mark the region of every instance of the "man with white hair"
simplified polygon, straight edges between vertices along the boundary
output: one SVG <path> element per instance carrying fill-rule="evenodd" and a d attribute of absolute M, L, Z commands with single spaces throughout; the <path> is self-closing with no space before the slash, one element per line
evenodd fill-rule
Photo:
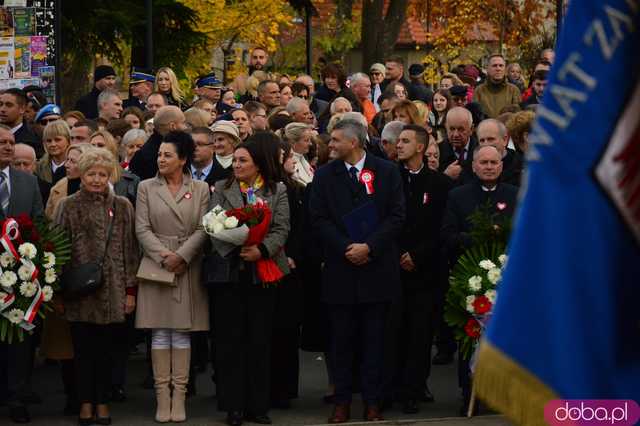
<path fill-rule="evenodd" d="M 367 123 L 370 124 L 377 113 L 374 105 L 370 98 L 371 96 L 371 89 L 372 85 L 369 76 L 363 73 L 359 72 L 352 75 L 350 79 L 350 87 L 360 104 L 363 114 L 367 120 Z"/>
<path fill-rule="evenodd" d="M 294 97 L 287 103 L 286 110 L 292 118 L 294 122 L 298 122 L 306 124 L 313 125 L 314 123 L 314 117 L 306 100 L 298 97 Z"/>
<path fill-rule="evenodd" d="M 397 147 L 396 149 L 397 140 L 405 125 L 405 123 L 401 121 L 391 121 L 385 125 L 381 134 L 381 143 L 384 150 L 389 160 L 393 161 L 397 161 Z"/>
<path fill-rule="evenodd" d="M 334 99 L 330 105 L 330 112 L 331 116 L 338 114 L 342 114 L 348 112 L 352 112 L 352 106 L 348 99 L 342 97 L 338 97 Z"/>
<path fill-rule="evenodd" d="M 440 144 L 440 171 L 444 173 L 454 180 L 458 184 L 462 184 L 469 183 L 473 178 L 473 174 L 471 166 L 474 148 L 478 145 L 473 133 L 473 120 L 471 112 L 467 109 L 463 107 L 454 107 L 447 113 L 446 124 L 445 124 L 447 136 L 445 141 Z"/>
<path fill-rule="evenodd" d="M 123 103 L 117 91 L 113 89 L 105 89 L 99 94 L 97 102 L 99 119 L 100 117 L 108 122 L 119 118 L 123 110 Z"/>

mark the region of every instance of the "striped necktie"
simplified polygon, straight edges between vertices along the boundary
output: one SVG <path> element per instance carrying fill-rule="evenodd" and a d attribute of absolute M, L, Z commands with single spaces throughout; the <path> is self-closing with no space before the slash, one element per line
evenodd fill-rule
<path fill-rule="evenodd" d="M 0 174 L 0 204 L 6 216 L 8 214 L 9 202 L 10 196 L 6 173 L 3 170 Z"/>

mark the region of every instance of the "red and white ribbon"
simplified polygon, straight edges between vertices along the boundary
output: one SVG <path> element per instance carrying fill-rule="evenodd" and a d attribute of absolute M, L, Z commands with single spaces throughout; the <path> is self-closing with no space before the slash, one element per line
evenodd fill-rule
<path fill-rule="evenodd" d="M 361 172 L 360 178 L 360 182 L 365 185 L 366 190 L 367 194 L 371 195 L 372 194 L 374 193 L 374 186 L 373 186 L 375 175 L 372 171 L 366 169 Z"/>

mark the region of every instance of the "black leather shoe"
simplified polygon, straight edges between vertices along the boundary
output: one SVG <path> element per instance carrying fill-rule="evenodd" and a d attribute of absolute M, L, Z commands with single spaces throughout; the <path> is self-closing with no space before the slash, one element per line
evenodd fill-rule
<path fill-rule="evenodd" d="M 425 388 L 420 398 L 422 402 L 425 402 L 430 403 L 435 401 L 433 400 L 435 400 L 433 395 L 428 387 L 425 387 Z"/>
<path fill-rule="evenodd" d="M 272 424 L 272 420 L 266 415 L 247 415 L 246 414 L 245 419 L 246 420 L 253 423 L 262 424 Z"/>
<path fill-rule="evenodd" d="M 241 412 L 233 411 L 235 412 L 228 412 L 226 420 L 226 423 L 230 426 L 241 426 L 243 422 L 243 416 Z"/>
<path fill-rule="evenodd" d="M 26 407 L 22 406 L 15 406 L 9 408 L 9 416 L 12 422 L 21 424 L 28 423 L 32 420 Z"/>
<path fill-rule="evenodd" d="M 113 402 L 120 403 L 126 401 L 127 397 L 123 387 L 119 386 L 113 386 L 112 388 L 110 401 Z"/>
<path fill-rule="evenodd" d="M 433 365 L 444 365 L 449 364 L 453 362 L 453 354 L 451 353 L 439 352 L 433 357 L 432 362 Z"/>
<path fill-rule="evenodd" d="M 402 410 L 404 414 L 415 414 L 419 412 L 419 406 L 418 401 L 414 399 L 411 399 L 404 402 Z"/>
<path fill-rule="evenodd" d="M 112 421 L 111 417 L 96 417 L 95 422 L 95 423 L 99 425 L 103 425 L 107 426 L 112 424 Z"/>

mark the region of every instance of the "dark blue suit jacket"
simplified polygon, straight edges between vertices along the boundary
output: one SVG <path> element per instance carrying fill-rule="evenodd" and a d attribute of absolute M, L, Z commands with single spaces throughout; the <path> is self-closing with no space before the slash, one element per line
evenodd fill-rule
<path fill-rule="evenodd" d="M 322 167 L 316 172 L 311 189 L 309 204 L 312 228 L 324 249 L 323 292 L 323 301 L 332 304 L 351 304 L 381 302 L 390 300 L 398 294 L 400 287 L 399 254 L 397 241 L 405 220 L 405 209 L 404 194 L 400 175 L 395 164 L 378 158 L 371 154 L 366 154 L 364 169 L 374 172 L 374 194 L 368 195 L 363 184 L 356 184 L 352 182 L 343 161 L 336 160 Z M 370 249 L 370 261 L 365 265 L 357 266 L 348 261 L 345 256 L 346 249 L 353 242 L 349 237 L 342 217 L 371 200 L 375 204 L 379 220 L 377 228 L 365 241 Z"/>

